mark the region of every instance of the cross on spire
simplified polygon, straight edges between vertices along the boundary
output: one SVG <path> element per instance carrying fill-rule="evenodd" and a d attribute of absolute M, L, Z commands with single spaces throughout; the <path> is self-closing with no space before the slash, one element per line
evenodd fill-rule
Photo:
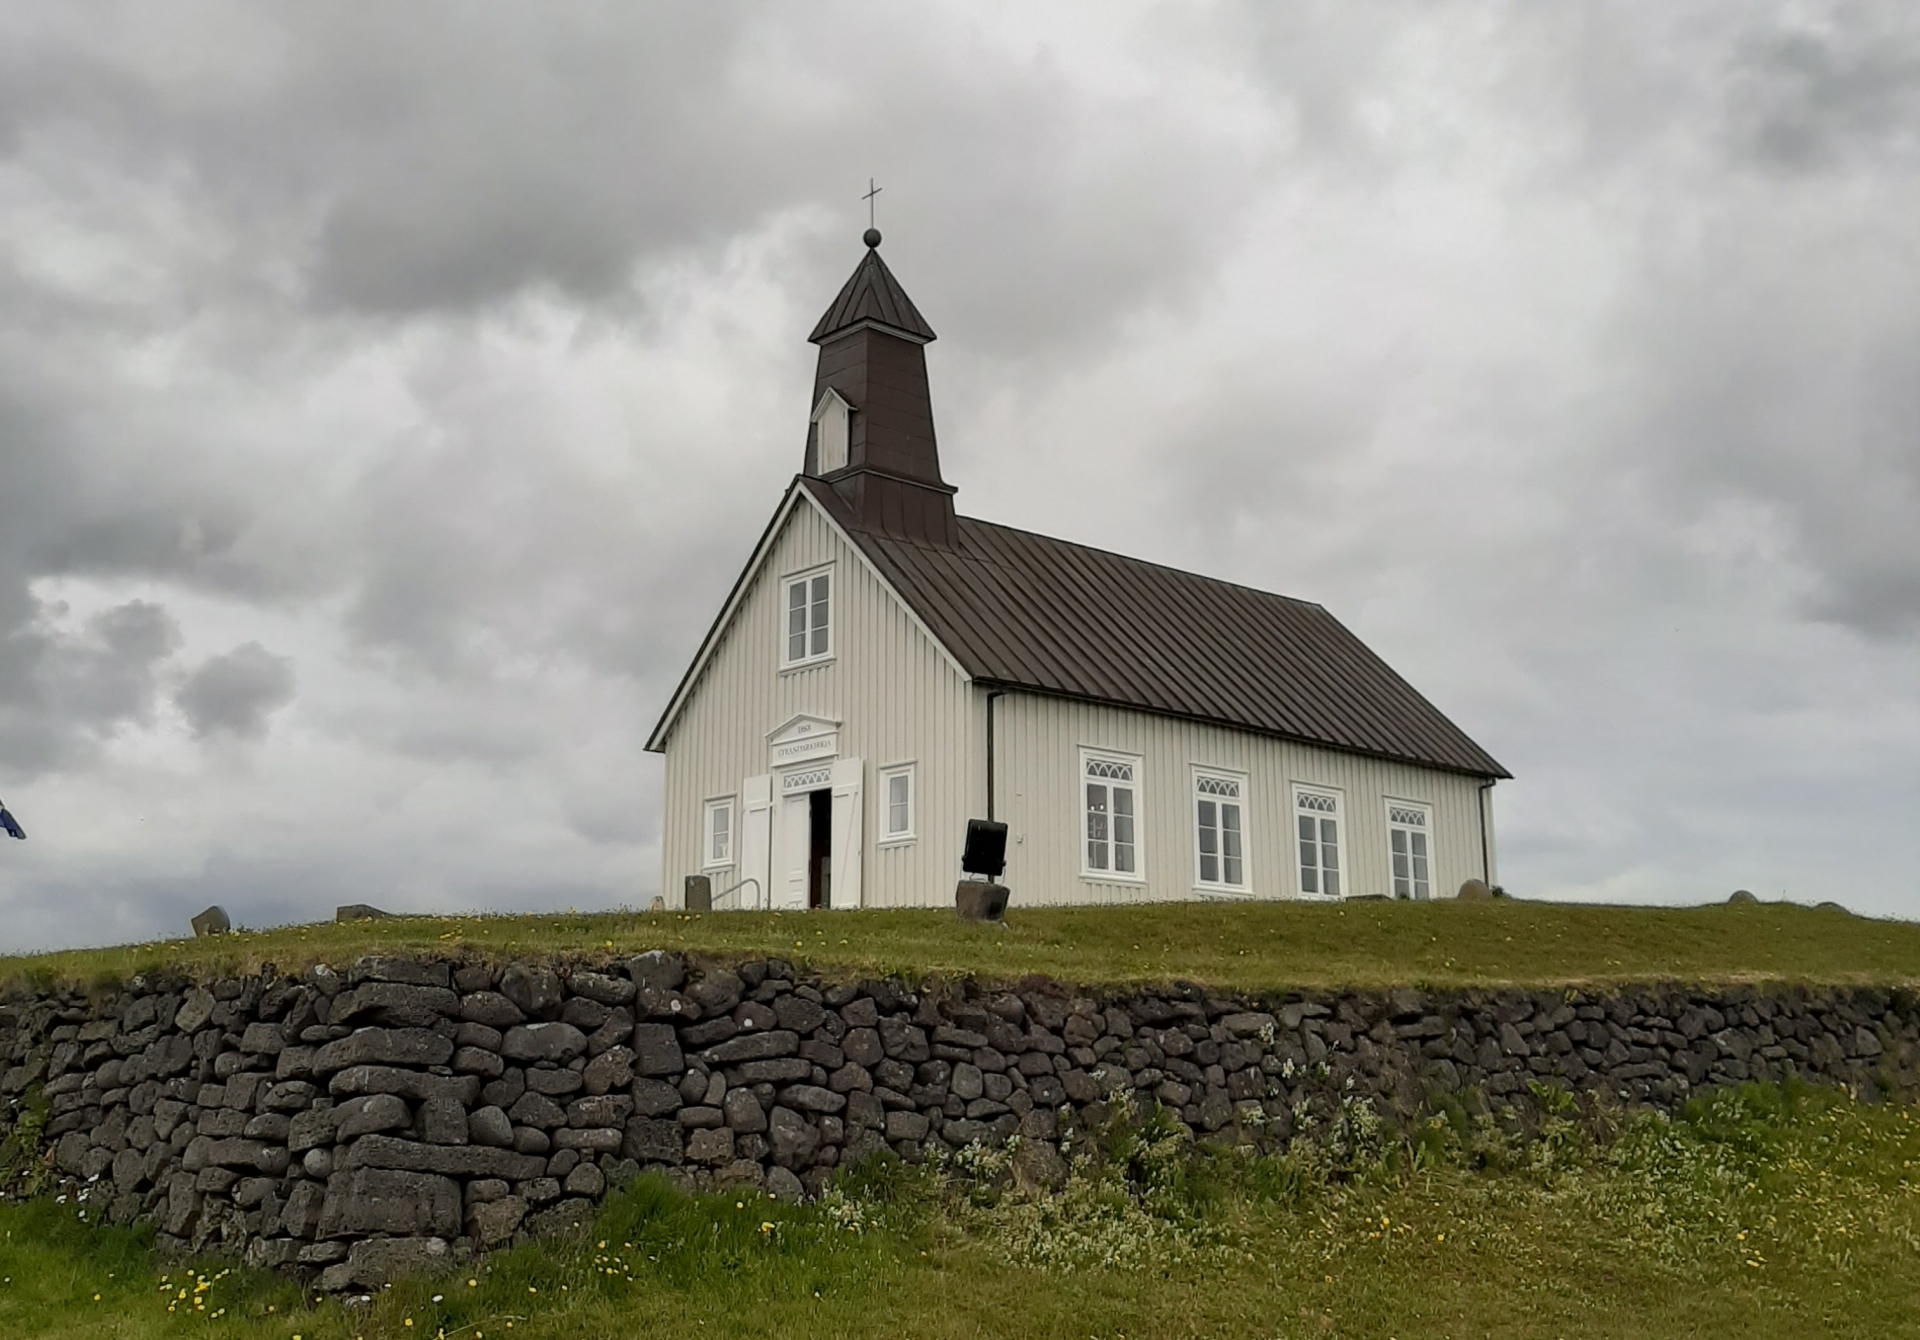
<path fill-rule="evenodd" d="M 869 203 L 870 215 L 869 225 L 872 229 L 877 226 L 875 218 L 875 198 L 884 188 L 878 187 L 873 178 L 870 177 L 870 190 L 862 197 Z"/>

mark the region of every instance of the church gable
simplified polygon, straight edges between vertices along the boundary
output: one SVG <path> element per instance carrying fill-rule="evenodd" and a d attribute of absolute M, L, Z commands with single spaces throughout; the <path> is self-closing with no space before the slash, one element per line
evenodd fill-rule
<path fill-rule="evenodd" d="M 824 710 L 828 698 L 840 693 L 849 669 L 895 654 L 886 644 L 904 635 L 930 652 L 954 677 L 964 680 L 964 672 L 834 519 L 798 485 L 785 497 L 648 741 L 648 750 L 663 752 L 682 715 L 713 694 L 766 705 L 769 721 L 832 720 L 831 716 L 781 710 L 788 700 Z"/>

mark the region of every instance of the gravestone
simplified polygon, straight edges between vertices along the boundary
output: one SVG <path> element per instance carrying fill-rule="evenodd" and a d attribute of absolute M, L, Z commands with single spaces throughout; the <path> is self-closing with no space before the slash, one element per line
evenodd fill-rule
<path fill-rule="evenodd" d="M 338 906 L 336 910 L 336 922 L 342 922 L 390 918 L 392 914 L 369 904 L 348 904 Z"/>
<path fill-rule="evenodd" d="M 1006 885 L 976 880 L 963 880 L 957 883 L 955 901 L 957 914 L 961 920 L 975 922 L 998 922 L 1003 920 L 1010 892 Z"/>
<path fill-rule="evenodd" d="M 703 913 L 711 911 L 712 890 L 710 877 L 703 875 L 691 875 L 685 877 L 684 894 L 684 910 L 690 913 Z"/>
<path fill-rule="evenodd" d="M 190 920 L 196 938 L 229 932 L 231 928 L 230 920 L 222 908 L 214 904 Z"/>

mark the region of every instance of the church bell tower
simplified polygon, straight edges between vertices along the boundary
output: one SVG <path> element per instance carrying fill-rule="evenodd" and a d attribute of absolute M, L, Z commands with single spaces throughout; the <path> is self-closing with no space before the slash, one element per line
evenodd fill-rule
<path fill-rule="evenodd" d="M 880 232 L 870 227 L 864 237 L 868 251 L 808 339 L 820 348 L 803 473 L 823 480 L 840 495 L 861 527 L 920 543 L 944 547 L 955 542 L 954 487 L 943 481 L 939 466 L 924 349 L 936 336 L 879 255 Z"/>

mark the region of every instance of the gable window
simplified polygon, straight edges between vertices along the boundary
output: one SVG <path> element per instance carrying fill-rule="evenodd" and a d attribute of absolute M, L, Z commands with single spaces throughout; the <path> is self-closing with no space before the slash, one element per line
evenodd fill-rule
<path fill-rule="evenodd" d="M 1300 893 L 1307 896 L 1339 897 L 1343 895 L 1340 835 L 1341 807 L 1339 792 L 1314 788 L 1295 787 L 1295 820 L 1297 837 Z"/>
<path fill-rule="evenodd" d="M 814 411 L 816 474 L 823 475 L 842 469 L 848 464 L 851 408 L 846 400 L 830 387 L 823 394 Z"/>
<path fill-rule="evenodd" d="M 914 768 L 909 764 L 882 769 L 880 773 L 881 832 L 879 840 L 884 843 L 912 840 L 914 833 Z"/>
<path fill-rule="evenodd" d="M 784 663 L 789 666 L 804 664 L 830 656 L 831 572 L 821 571 L 789 579 L 786 584 L 786 637 Z"/>
<path fill-rule="evenodd" d="M 722 868 L 732 864 L 734 833 L 734 802 L 729 798 L 706 802 L 703 829 L 703 867 L 709 869 Z"/>
<path fill-rule="evenodd" d="M 1410 802 L 1388 801 L 1387 808 L 1390 865 L 1393 895 L 1397 899 L 1426 900 L 1430 899 L 1429 858 L 1430 809 L 1426 805 Z"/>
<path fill-rule="evenodd" d="M 1209 773 L 1195 773 L 1195 802 L 1197 881 L 1202 886 L 1230 889 L 1245 888 L 1243 810 L 1243 780 L 1237 776 Z"/>
<path fill-rule="evenodd" d="M 1131 880 L 1140 878 L 1139 840 L 1137 831 L 1139 760 L 1130 756 L 1083 754 L 1084 810 L 1086 846 L 1085 873 L 1092 875 L 1111 875 Z"/>

